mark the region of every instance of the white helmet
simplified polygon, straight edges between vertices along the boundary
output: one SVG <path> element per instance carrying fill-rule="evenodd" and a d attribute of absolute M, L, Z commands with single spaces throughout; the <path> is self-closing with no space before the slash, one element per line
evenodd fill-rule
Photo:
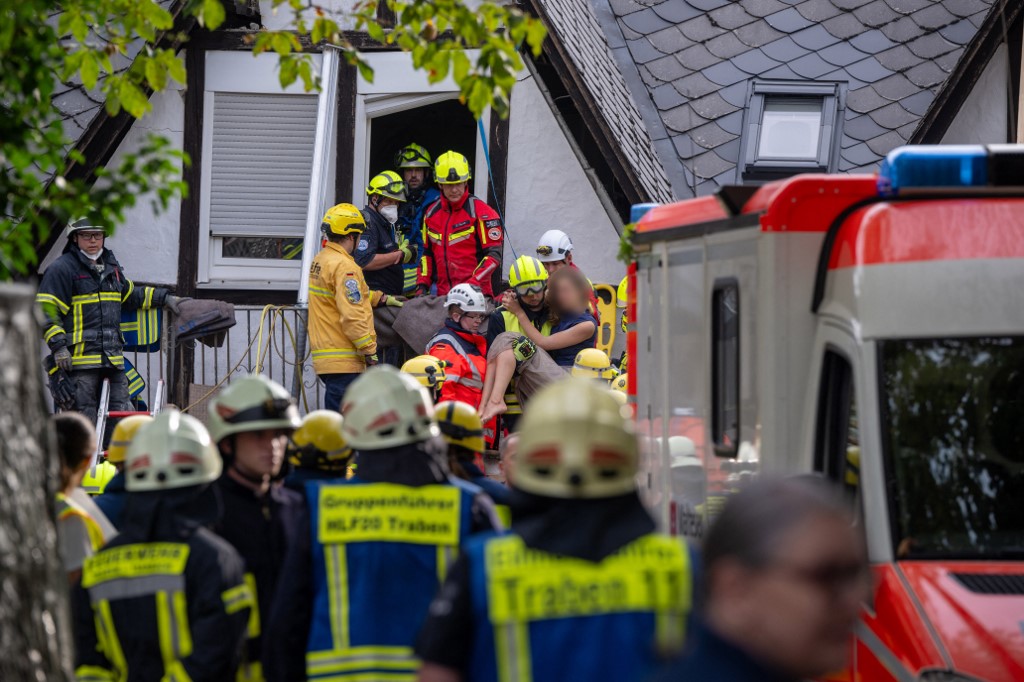
<path fill-rule="evenodd" d="M 573 243 L 567 234 L 560 230 L 549 230 L 542 235 L 536 248 L 537 257 L 540 261 L 545 263 L 565 260 L 567 256 L 573 249 Z"/>
<path fill-rule="evenodd" d="M 695 443 L 689 438 L 682 436 L 673 436 L 668 439 L 669 455 L 672 469 L 683 467 L 693 467 L 702 468 L 702 464 L 696 453 Z"/>
<path fill-rule="evenodd" d="M 453 306 L 458 306 L 463 312 L 472 313 L 488 313 L 488 307 L 487 302 L 482 290 L 479 286 L 466 283 L 455 285 L 448 293 L 445 303 L 446 307 Z"/>
<path fill-rule="evenodd" d="M 623 495 L 634 491 L 638 460 L 638 444 L 631 421 L 624 414 L 624 410 L 608 389 L 590 380 L 568 378 L 549 385 L 534 396 L 522 420 L 517 458 L 515 484 L 524 491 L 553 498 L 603 498 Z"/>
<path fill-rule="evenodd" d="M 403 445 L 422 442 L 441 434 L 435 419 L 433 403 L 427 390 L 413 377 L 389 365 L 379 365 L 366 370 L 346 391 L 341 410 L 344 420 L 342 428 L 344 436 L 352 447 L 360 451 L 387 449 Z"/>
<path fill-rule="evenodd" d="M 141 492 L 177 489 L 214 482 L 222 473 L 222 460 L 203 424 L 195 418 L 172 409 L 160 412 L 152 421 L 139 429 L 127 451 L 125 467 L 125 485 L 128 492 Z"/>

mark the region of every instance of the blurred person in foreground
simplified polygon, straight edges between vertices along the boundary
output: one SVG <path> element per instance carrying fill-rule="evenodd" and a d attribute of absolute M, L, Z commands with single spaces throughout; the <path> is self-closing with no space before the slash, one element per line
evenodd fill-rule
<path fill-rule="evenodd" d="M 487 534 L 469 540 L 432 605 L 416 649 L 422 663 L 419 682 L 526 680 L 537 682 L 576 680 L 619 682 L 647 679 L 661 662 L 683 651 L 692 600 L 693 573 L 690 552 L 681 540 L 658 534 L 635 489 L 639 446 L 632 425 L 607 390 L 583 380 L 567 378 L 540 391 L 522 419 L 511 506 L 512 534 Z"/>
<path fill-rule="evenodd" d="M 863 601 L 870 595 L 864 543 L 848 503 L 829 482 L 807 476 L 798 478 L 757 480 L 731 498 L 703 541 L 704 606 L 690 654 L 664 672 L 657 680 L 707 680 L 779 682 L 816 678 L 841 670 L 848 662 L 853 631 Z"/>

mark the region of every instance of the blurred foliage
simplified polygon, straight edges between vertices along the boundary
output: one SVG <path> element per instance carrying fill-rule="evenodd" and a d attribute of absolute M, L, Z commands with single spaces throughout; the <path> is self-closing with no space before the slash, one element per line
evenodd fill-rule
<path fill-rule="evenodd" d="M 150 95 L 186 79 L 185 65 L 178 51 L 186 36 L 174 33 L 174 15 L 153 0 L 18 0 L 0 5 L 0 195 L 0 281 L 28 274 L 38 262 L 37 245 L 46 239 L 51 227 L 85 215 L 114 228 L 142 195 L 149 195 L 157 212 L 189 190 L 181 179 L 181 167 L 189 161 L 164 138 L 152 135 L 134 154 L 125 155 L 116 166 L 100 169 L 93 178 L 69 179 L 67 169 L 86 162 L 64 133 L 60 113 L 50 101 L 60 82 L 80 83 L 105 104 L 107 114 L 140 118 L 151 110 Z M 525 46 L 538 55 L 546 32 L 540 22 L 517 9 L 487 2 L 471 9 L 460 0 L 386 0 L 395 22 L 377 19 L 378 0 L 363 0 L 344 18 L 306 0 L 273 0 L 273 5 L 293 10 L 292 30 L 253 33 L 253 52 L 274 52 L 281 56 L 280 79 L 283 87 L 301 79 L 308 91 L 318 87 L 310 52 L 304 52 L 302 39 L 337 46 L 369 81 L 374 73 L 340 29 L 343 22 L 369 34 L 375 41 L 410 52 L 415 67 L 426 71 L 432 84 L 451 75 L 460 88 L 462 101 L 477 118 L 490 106 L 498 115 L 507 116 L 511 89 L 523 64 L 519 50 Z M 227 19 L 222 0 L 186 0 L 180 11 L 213 30 Z M 137 41 L 145 43 L 133 60 L 128 57 Z M 473 59 L 462 48 L 478 48 Z"/>

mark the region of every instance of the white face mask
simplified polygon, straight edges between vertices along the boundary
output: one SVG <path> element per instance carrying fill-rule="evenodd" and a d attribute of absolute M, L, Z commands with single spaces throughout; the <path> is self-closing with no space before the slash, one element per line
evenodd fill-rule
<path fill-rule="evenodd" d="M 398 219 L 398 205 L 388 205 L 379 209 L 379 213 L 392 225 L 396 223 Z"/>
<path fill-rule="evenodd" d="M 95 255 L 91 255 L 85 251 L 81 249 L 79 249 L 82 254 L 88 259 L 94 261 L 98 260 L 104 252 L 104 248 L 102 246 Z"/>

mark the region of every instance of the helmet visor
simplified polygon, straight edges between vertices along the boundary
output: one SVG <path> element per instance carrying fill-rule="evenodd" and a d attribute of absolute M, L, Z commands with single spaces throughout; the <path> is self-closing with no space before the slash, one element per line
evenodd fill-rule
<path fill-rule="evenodd" d="M 431 163 L 430 159 L 420 150 L 413 147 L 406 147 L 398 152 L 396 156 L 399 167 L 429 167 Z"/>
<path fill-rule="evenodd" d="M 542 282 L 531 282 L 518 285 L 513 288 L 518 296 L 525 296 L 542 293 L 546 290 L 546 283 Z"/>
<path fill-rule="evenodd" d="M 257 405 L 238 412 L 224 419 L 226 423 L 238 424 L 257 421 L 280 420 L 287 420 L 291 418 L 292 401 L 285 399 L 268 399 Z"/>

